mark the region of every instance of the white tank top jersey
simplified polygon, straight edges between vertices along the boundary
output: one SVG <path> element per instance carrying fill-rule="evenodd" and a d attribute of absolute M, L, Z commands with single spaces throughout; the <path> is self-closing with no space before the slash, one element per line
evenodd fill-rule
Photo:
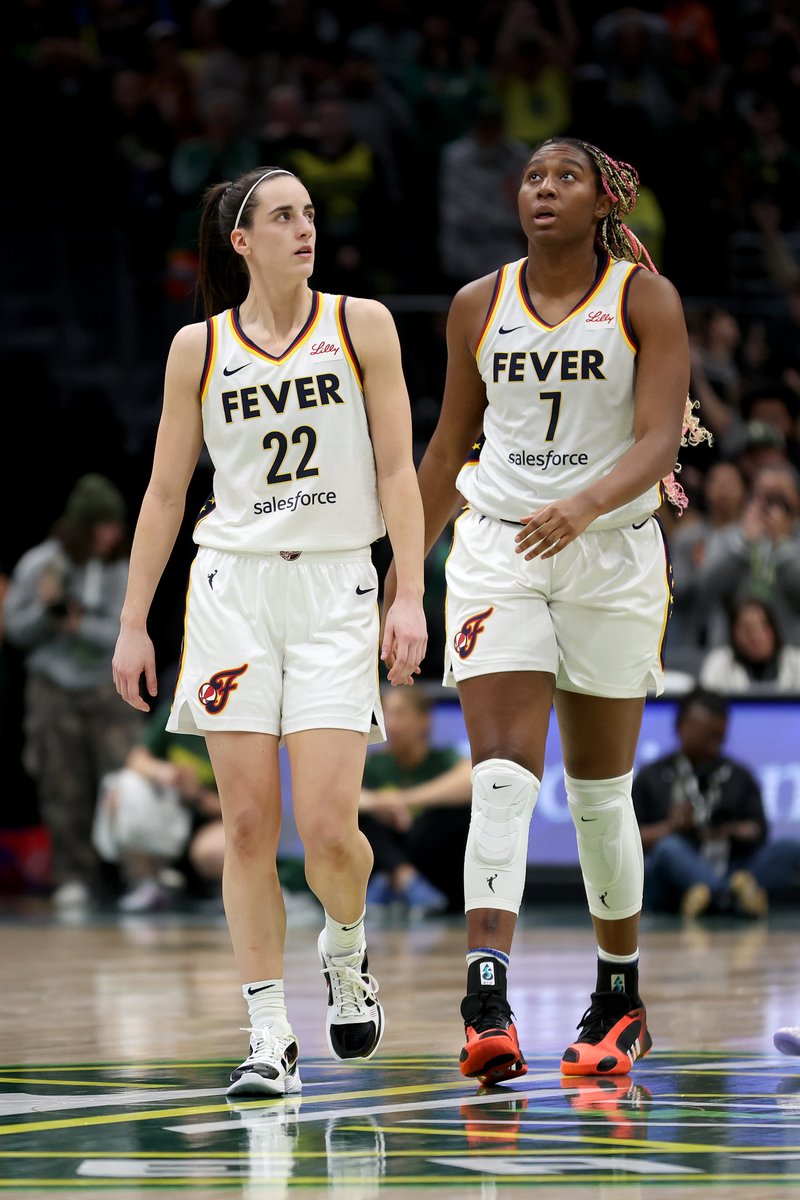
<path fill-rule="evenodd" d="M 491 517 L 516 522 L 546 504 L 569 497 L 606 475 L 634 442 L 634 398 L 636 342 L 627 315 L 628 287 L 639 265 L 601 255 L 593 287 L 563 320 L 551 326 L 538 316 L 529 298 L 525 276 L 527 258 L 504 266 L 498 272 L 494 292 L 475 354 L 489 404 L 484 414 L 484 443 L 478 443 L 456 480 L 459 491 L 473 507 Z M 651 515 L 661 504 L 661 485 L 655 485 L 637 498 L 591 522 L 590 529 L 621 527 Z"/>
<path fill-rule="evenodd" d="M 241 326 L 238 309 L 230 309 L 207 320 L 208 341 L 200 391 L 205 442 L 214 466 L 213 493 L 200 512 L 193 536 L 196 544 L 233 552 L 258 554 L 270 551 L 331 551 L 363 548 L 383 535 L 385 528 L 379 502 L 374 454 L 368 427 L 360 366 L 346 327 L 346 298 L 312 291 L 310 312 L 306 323 L 283 353 L 273 356 L 251 341 Z"/>

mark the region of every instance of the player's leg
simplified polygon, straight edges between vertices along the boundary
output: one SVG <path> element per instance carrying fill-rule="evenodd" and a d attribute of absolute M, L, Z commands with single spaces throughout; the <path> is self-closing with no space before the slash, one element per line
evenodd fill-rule
<path fill-rule="evenodd" d="M 638 983 L 638 935 L 643 887 L 643 862 L 641 842 L 631 797 L 634 758 L 644 706 L 644 697 L 613 699 L 558 690 L 555 701 L 564 758 L 567 796 L 577 835 L 580 862 L 598 944 L 597 981 L 588 1010 L 581 1019 L 578 1038 L 563 1054 L 562 1069 L 565 1074 L 624 1074 L 652 1045 Z"/>
<path fill-rule="evenodd" d="M 244 1062 L 232 1073 L 229 1094 L 282 1094 L 301 1090 L 297 1066 L 298 1046 L 287 1017 L 284 998 L 283 961 L 286 918 L 276 863 L 281 823 L 281 799 L 277 736 L 250 732 L 206 732 L 206 739 L 219 794 L 225 832 L 225 854 L 222 882 L 224 904 L 244 997 L 248 1006 L 251 1034 L 250 1051 Z"/>
<path fill-rule="evenodd" d="M 461 1008 L 467 1038 L 461 1057 L 461 1073 L 494 1084 L 527 1071 L 507 998 L 507 974 L 513 935 L 524 889 L 529 825 L 538 794 L 554 686 L 554 675 L 540 671 L 516 671 L 476 676 L 462 680 L 458 686 L 474 763 L 472 810 L 464 867 L 465 908 L 467 915 L 467 989 Z"/>
<path fill-rule="evenodd" d="M 385 1016 L 377 998 L 378 984 L 369 973 L 364 926 L 366 889 L 373 861 L 372 849 L 358 825 L 358 806 L 368 734 L 349 729 L 310 729 L 287 735 L 286 742 L 291 764 L 294 816 L 304 848 L 307 881 L 325 910 L 325 925 L 317 945 L 328 986 L 327 1039 L 332 1055 L 341 1059 L 372 1057 L 381 1042 Z"/>

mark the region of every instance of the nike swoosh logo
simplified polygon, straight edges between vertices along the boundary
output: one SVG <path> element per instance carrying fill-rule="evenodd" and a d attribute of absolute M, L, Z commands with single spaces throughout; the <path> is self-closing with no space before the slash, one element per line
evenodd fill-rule
<path fill-rule="evenodd" d="M 373 591 L 377 588 L 373 587 L 362 589 L 357 585 L 356 592 L 357 595 L 361 595 L 366 594 Z"/>
<path fill-rule="evenodd" d="M 241 370 L 250 365 L 249 363 L 246 363 L 233 369 L 223 368 L 223 373 L 226 377 L 234 374 Z"/>
<path fill-rule="evenodd" d="M 597 818 L 588 818 L 581 816 L 581 818 L 580 818 L 582 822 L 589 822 L 596 821 L 599 819 Z"/>
<path fill-rule="evenodd" d="M 349 927 L 345 926 L 341 927 L 343 931 L 350 931 L 356 928 L 361 922 L 359 921 L 354 924 L 354 925 Z"/>
<path fill-rule="evenodd" d="M 650 516 L 643 521 L 637 524 L 635 522 L 632 526 L 633 530 L 638 530 L 648 523 L 650 519 Z"/>
<path fill-rule="evenodd" d="M 248 987 L 247 991 L 250 996 L 254 995 L 265 990 L 269 990 L 275 986 L 274 984 L 268 984 L 256 988 Z"/>
<path fill-rule="evenodd" d="M 499 334 L 502 335 L 511 333 L 523 328 L 523 326 L 513 327 L 509 329 L 505 329 L 502 324 L 498 331 Z"/>
<path fill-rule="evenodd" d="M 493 790 L 497 790 L 501 788 L 506 788 L 512 785 L 501 785 L 493 784 L 492 786 Z"/>

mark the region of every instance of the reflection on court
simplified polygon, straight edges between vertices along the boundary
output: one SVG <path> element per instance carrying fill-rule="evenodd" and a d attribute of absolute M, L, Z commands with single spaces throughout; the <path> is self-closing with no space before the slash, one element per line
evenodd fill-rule
<path fill-rule="evenodd" d="M 654 1053 L 631 1078 L 561 1078 L 550 1057 L 529 1057 L 530 1074 L 514 1086 L 473 1092 L 454 1070 L 451 1057 L 385 1057 L 352 1069 L 321 1059 L 305 1060 L 303 1096 L 233 1103 L 226 1100 L 220 1082 L 230 1064 L 214 1062 L 4 1067 L 0 1074 L 0 1188 L 17 1195 L 46 1189 L 48 1195 L 123 1186 L 128 1196 L 168 1185 L 195 1196 L 215 1194 L 321 1196 L 366 1200 L 407 1187 L 441 1196 L 502 1194 L 503 1185 L 544 1184 L 564 1195 L 606 1196 L 608 1185 L 662 1188 L 656 1195 L 688 1196 L 744 1184 L 747 1196 L 775 1195 L 781 1185 L 800 1187 L 800 1070 L 766 1055 Z"/>

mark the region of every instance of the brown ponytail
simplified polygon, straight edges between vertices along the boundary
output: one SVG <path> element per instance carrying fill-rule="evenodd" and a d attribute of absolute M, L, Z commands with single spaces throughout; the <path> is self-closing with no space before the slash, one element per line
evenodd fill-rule
<path fill-rule="evenodd" d="M 271 171 L 281 169 L 264 166 L 244 174 L 233 182 L 222 182 L 208 188 L 204 194 L 199 227 L 199 257 L 197 290 L 202 300 L 205 318 L 241 304 L 249 291 L 249 276 L 245 261 L 232 247 L 230 239 L 242 201 L 256 182 Z M 256 188 L 248 198 L 239 221 L 239 227 L 251 228 L 252 216 L 260 189 Z"/>

